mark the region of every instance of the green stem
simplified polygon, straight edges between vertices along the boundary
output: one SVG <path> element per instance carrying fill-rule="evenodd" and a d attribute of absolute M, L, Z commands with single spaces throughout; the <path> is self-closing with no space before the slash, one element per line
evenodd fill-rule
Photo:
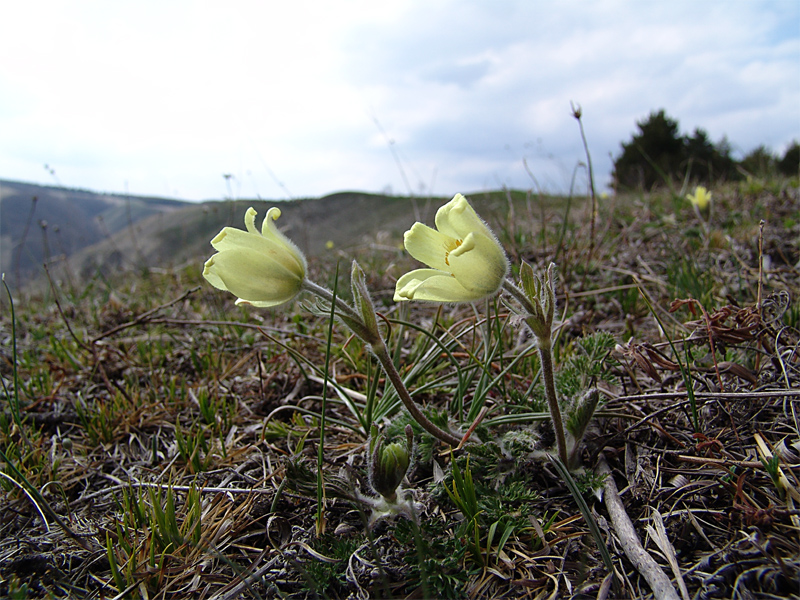
<path fill-rule="evenodd" d="M 563 464 L 568 465 L 568 457 L 566 441 L 562 417 L 558 402 L 554 380 L 553 366 L 550 339 L 538 338 L 538 347 L 547 400 L 556 438 L 559 457 Z"/>
<path fill-rule="evenodd" d="M 532 303 L 523 290 L 519 287 L 509 278 L 504 281 L 503 288 L 515 299 L 520 303 L 524 311 L 528 313 L 528 325 L 533 333 L 544 328 L 548 332 L 544 335 L 536 335 L 539 354 L 546 396 L 556 438 L 559 457 L 563 464 L 568 465 L 568 456 L 566 440 L 562 416 L 558 402 L 554 378 L 552 355 L 552 340 L 551 325 L 552 313 L 545 323 L 538 323 L 539 319 L 533 315 L 542 312 L 534 309 Z"/>
<path fill-rule="evenodd" d="M 383 367 L 384 371 L 394 387 L 400 399 L 412 417 L 423 429 L 436 438 L 453 447 L 458 447 L 461 442 L 460 438 L 438 427 L 427 418 L 412 398 L 390 356 L 385 344 L 382 339 L 379 343 L 370 344 L 371 350 Z M 303 284 L 304 289 L 336 305 L 336 309 L 346 314 L 350 318 L 363 323 L 362 318 L 354 308 L 329 290 L 306 279 Z"/>
<path fill-rule="evenodd" d="M 411 397 L 387 350 L 386 345 L 382 343 L 379 348 L 373 345 L 372 350 L 375 355 L 381 364 L 387 376 L 392 383 L 399 397 L 410 414 L 425 431 L 442 441 L 453 447 L 458 447 L 461 441 L 458 437 L 441 429 L 430 421 L 422 412 L 418 405 Z"/>
<path fill-rule="evenodd" d="M 357 311 L 344 300 L 330 290 L 307 279 L 303 283 L 303 289 L 310 292 L 335 305 L 337 309 L 344 313 L 349 317 L 360 320 L 362 320 Z"/>
<path fill-rule="evenodd" d="M 503 289 L 509 293 L 515 300 L 521 304 L 525 312 L 530 314 L 534 312 L 534 310 L 529 300 L 522 289 L 515 284 L 510 278 L 506 278 L 503 283 Z"/>

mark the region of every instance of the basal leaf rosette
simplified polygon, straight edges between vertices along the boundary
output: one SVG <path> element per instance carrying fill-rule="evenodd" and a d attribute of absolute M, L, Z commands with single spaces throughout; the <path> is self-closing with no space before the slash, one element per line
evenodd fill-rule
<path fill-rule="evenodd" d="M 477 214 L 463 195 L 457 194 L 453 199 L 438 210 L 435 218 L 436 230 L 417 221 L 404 235 L 405 248 L 414 258 L 430 267 L 412 271 L 402 276 L 397 282 L 394 301 L 415 300 L 437 302 L 473 302 L 494 295 L 500 288 L 509 270 L 508 260 L 502 247 L 493 233 Z"/>
<path fill-rule="evenodd" d="M 217 252 L 204 265 L 203 275 L 210 284 L 219 289 L 231 292 L 238 297 L 236 304 L 248 304 L 258 307 L 272 307 L 291 301 L 301 290 L 306 277 L 307 265 L 305 257 L 295 244 L 278 230 L 275 222 L 281 215 L 280 208 L 274 207 L 267 212 L 260 231 L 255 226 L 256 210 L 248 208 L 244 218 L 246 231 L 226 226 L 210 243 Z"/>

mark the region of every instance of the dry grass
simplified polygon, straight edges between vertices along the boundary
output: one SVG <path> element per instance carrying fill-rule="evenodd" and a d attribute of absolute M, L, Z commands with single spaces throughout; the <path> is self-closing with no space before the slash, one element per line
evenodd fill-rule
<path fill-rule="evenodd" d="M 369 276 L 378 309 L 390 319 L 410 321 L 435 335 L 450 351 L 430 361 L 430 336 L 395 322 L 390 341 L 405 375 L 424 362 L 413 382 L 417 400 L 464 426 L 471 408 L 485 405 L 491 410 L 477 432 L 484 442 L 455 455 L 421 437 L 408 484 L 424 507 L 418 529 L 405 519 L 368 530 L 355 490 L 365 491 L 365 435 L 347 404 L 330 392 L 324 441 L 324 532 L 317 533 L 317 455 L 322 387 L 314 370 L 325 363 L 327 323 L 296 304 L 278 312 L 245 310 L 201 280 L 199 264 L 177 271 L 92 279 L 79 288 L 58 284 L 45 296 L 16 296 L 16 358 L 13 351 L 9 304 L 4 302 L 0 367 L 6 396 L 0 418 L 0 447 L 8 458 L 0 482 L 0 596 L 24 598 L 513 597 L 651 597 L 651 591 L 621 551 L 602 504 L 588 490 L 585 495 L 619 575 L 614 586 L 586 522 L 557 471 L 531 453 L 552 441 L 536 381 L 538 365 L 533 353 L 511 364 L 529 346 L 501 303 L 472 307 L 399 306 L 390 301 L 393 281 L 412 264 L 391 239 L 342 256 L 318 258 L 311 264 L 321 283 L 332 283 L 335 260 L 357 257 Z M 659 194 L 602 200 L 594 245 L 583 205 L 573 210 L 561 236 L 564 209 L 532 200 L 492 219 L 511 257 L 540 265 L 556 259 L 564 318 L 555 348 L 557 365 L 580 354 L 580 340 L 598 330 L 612 334 L 619 346 L 599 359 L 596 382 L 605 399 L 585 443 L 583 490 L 603 482 L 595 467 L 605 456 L 639 537 L 677 587 L 681 578 L 691 598 L 774 598 L 800 594 L 800 331 L 800 201 L 797 188 L 772 181 L 768 186 L 716 189 L 713 212 L 706 227 L 684 201 Z M 331 373 L 350 398 L 385 395 L 373 361 L 358 340 L 336 327 L 331 346 Z M 470 525 L 443 488 L 452 484 L 452 461 L 474 478 L 479 514 Z M 404 416 L 389 411 L 380 423 L 389 433 L 403 429 Z M 14 365 L 17 370 L 21 423 L 14 422 Z M 688 395 L 681 365 L 689 373 L 694 400 Z M 666 536 L 655 542 L 660 519 Z M 675 570 L 664 556 L 675 552 Z"/>

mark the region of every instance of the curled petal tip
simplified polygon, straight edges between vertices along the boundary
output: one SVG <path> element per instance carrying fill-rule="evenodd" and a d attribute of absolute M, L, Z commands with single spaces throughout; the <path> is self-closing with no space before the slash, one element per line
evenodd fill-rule
<path fill-rule="evenodd" d="M 274 207 L 267 212 L 260 232 L 255 225 L 256 211 L 251 207 L 244 213 L 245 231 L 229 227 L 224 228 L 211 242 L 218 252 L 206 261 L 202 274 L 210 284 L 219 289 L 231 292 L 238 297 L 237 304 L 248 304 L 259 307 L 276 306 L 290 301 L 301 291 L 306 275 L 306 261 L 299 249 L 274 226 L 274 220 L 280 216 L 280 209 Z"/>

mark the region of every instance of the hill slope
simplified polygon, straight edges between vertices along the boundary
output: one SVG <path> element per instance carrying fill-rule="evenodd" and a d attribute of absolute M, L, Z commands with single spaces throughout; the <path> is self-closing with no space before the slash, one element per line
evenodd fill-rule
<path fill-rule="evenodd" d="M 85 279 L 97 272 L 112 273 L 127 269 L 168 268 L 194 261 L 199 265 L 214 252 L 209 241 L 225 226 L 244 228 L 244 212 L 251 206 L 259 212 L 255 224 L 259 225 L 269 207 L 279 206 L 282 213 L 276 225 L 310 257 L 324 253 L 331 242 L 336 249 L 351 249 L 375 241 L 378 236 L 397 244 L 402 243 L 402 234 L 418 219 L 432 225 L 436 210 L 446 199 L 423 199 L 385 196 L 358 192 L 340 192 L 325 197 L 281 202 L 242 200 L 185 205 L 177 210 L 150 216 L 77 253 L 71 261 L 72 265 Z M 508 200 L 503 193 L 472 194 L 469 199 L 482 216 L 490 221 L 506 220 L 508 213 Z M 519 200 L 525 195 L 514 193 L 515 199 Z"/>
<path fill-rule="evenodd" d="M 157 213 L 161 214 L 178 209 L 188 203 L 163 198 L 128 196 L 104 194 L 83 190 L 44 186 L 20 182 L 0 180 L 0 270 L 10 274 L 14 280 L 24 281 L 42 270 L 42 263 L 46 257 L 69 256 L 80 250 L 114 234 L 143 218 Z"/>

